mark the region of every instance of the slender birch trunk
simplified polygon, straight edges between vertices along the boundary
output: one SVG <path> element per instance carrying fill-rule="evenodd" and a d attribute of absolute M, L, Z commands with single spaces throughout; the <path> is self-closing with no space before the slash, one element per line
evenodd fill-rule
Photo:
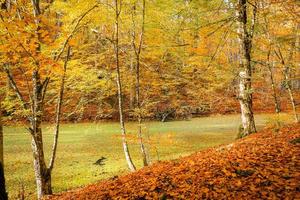
<path fill-rule="evenodd" d="M 270 75 L 271 84 L 272 92 L 274 94 L 272 94 L 274 101 L 275 111 L 276 113 L 280 113 L 281 111 L 279 101 L 276 90 L 274 78 L 273 71 L 273 62 L 270 61 L 271 48 L 270 48 L 267 55 L 267 65 Z"/>
<path fill-rule="evenodd" d="M 292 89 L 290 79 L 290 69 L 291 71 L 289 64 L 287 63 L 286 62 L 279 47 L 278 48 L 278 53 L 276 50 L 275 53 L 280 60 L 282 65 L 283 67 L 284 65 L 284 71 L 283 71 L 285 86 L 288 92 L 290 100 L 292 107 L 294 118 L 297 123 L 299 122 L 299 119 L 297 113 L 296 104 Z M 293 52 L 295 47 L 296 42 L 292 42 L 290 50 L 290 52 L 288 60 L 289 62 L 291 61 L 293 56 Z"/>
<path fill-rule="evenodd" d="M 295 99 L 293 93 L 291 86 L 289 72 L 289 67 L 286 67 L 284 70 L 284 75 L 286 84 L 286 88 L 287 88 L 291 103 L 293 111 L 293 115 L 294 115 L 295 122 L 299 123 L 299 120 L 297 112 Z"/>
<path fill-rule="evenodd" d="M 140 93 L 140 57 L 142 49 L 145 27 L 145 16 L 146 2 L 147 1 L 143 0 L 142 5 L 142 25 L 140 33 L 139 38 L 138 44 L 136 44 L 136 32 L 135 27 L 136 29 L 135 21 L 136 13 L 135 8 L 136 10 L 136 6 L 134 6 L 132 19 L 133 25 L 133 31 L 132 44 L 134 51 L 136 59 L 136 72 L 135 76 L 136 80 L 135 92 L 136 96 L 136 103 L 138 123 L 138 135 L 141 153 L 143 159 L 143 163 L 144 167 L 149 165 L 148 160 L 148 158 L 145 146 L 143 141 L 142 126 L 142 114 L 141 110 Z"/>
<path fill-rule="evenodd" d="M 238 26 L 238 30 L 240 50 L 240 57 L 239 61 L 241 70 L 239 74 L 240 81 L 239 86 L 240 91 L 239 98 L 240 105 L 241 109 L 241 115 L 243 130 L 242 136 L 246 136 L 256 131 L 252 105 L 253 105 L 252 96 L 252 73 L 251 58 L 252 40 L 254 29 L 256 13 L 256 7 L 253 8 L 253 18 L 250 31 L 248 31 L 247 24 L 247 0 L 238 0 L 237 9 Z"/>
<path fill-rule="evenodd" d="M 51 155 L 52 155 L 50 159 L 49 165 L 49 169 L 51 172 L 54 166 L 54 163 L 56 156 L 58 141 L 59 131 L 60 127 L 61 113 L 63 101 L 64 91 L 65 86 L 65 82 L 67 67 L 68 62 L 70 57 L 71 48 L 72 47 L 68 46 L 66 58 L 64 64 L 62 77 L 61 75 L 61 82 L 58 100 L 57 101 L 56 116 L 55 123 L 55 127 L 54 134 L 53 143 Z"/>
<path fill-rule="evenodd" d="M 118 100 L 120 124 L 122 137 L 122 143 L 126 161 L 127 161 L 128 166 L 131 171 L 135 171 L 137 169 L 136 168 L 132 161 L 127 142 L 126 137 L 126 132 L 124 120 L 123 107 L 123 98 L 121 76 L 120 72 L 119 53 L 119 17 L 120 17 L 122 1 L 120 0 L 115 0 L 115 35 L 114 48 L 116 60 L 116 64 L 117 82 Z"/>
<path fill-rule="evenodd" d="M 272 94 L 274 101 L 275 111 L 276 113 L 280 113 L 281 112 L 279 96 L 277 96 L 273 71 L 274 66 L 274 62 L 272 61 L 271 60 L 271 55 L 273 46 L 272 41 L 272 37 L 270 33 L 269 25 L 269 21 L 267 20 L 266 16 L 264 16 L 264 20 L 265 28 L 264 26 L 266 36 L 267 36 L 268 41 L 270 46 L 269 47 L 267 54 L 267 60 L 266 65 L 269 71 L 270 75 Z"/>

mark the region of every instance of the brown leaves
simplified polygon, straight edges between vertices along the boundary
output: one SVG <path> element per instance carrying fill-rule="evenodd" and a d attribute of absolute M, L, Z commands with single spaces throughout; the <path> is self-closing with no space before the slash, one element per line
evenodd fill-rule
<path fill-rule="evenodd" d="M 280 130 L 278 134 L 274 134 L 272 129 L 267 129 L 258 134 L 254 134 L 242 140 L 237 141 L 229 150 L 225 148 L 220 152 L 216 148 L 207 150 L 176 161 L 158 163 L 134 173 L 128 175 L 114 180 L 105 181 L 76 191 L 66 193 L 56 196 L 49 197 L 49 199 L 155 199 L 295 199 L 299 198 L 300 168 L 300 143 L 291 144 L 290 141 L 300 136 L 300 125 L 299 125 L 288 126 Z"/>

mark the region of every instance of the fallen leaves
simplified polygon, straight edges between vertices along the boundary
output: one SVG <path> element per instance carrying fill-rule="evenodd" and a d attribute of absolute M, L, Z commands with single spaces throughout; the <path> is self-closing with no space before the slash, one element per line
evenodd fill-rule
<path fill-rule="evenodd" d="M 92 199 L 202 199 L 300 199 L 300 143 L 296 142 L 291 142 L 300 137 L 300 124 L 283 127 L 276 135 L 271 129 L 266 129 L 258 133 L 236 142 L 229 148 L 212 148 L 175 161 L 157 163 L 131 174 L 112 180 L 105 181 L 76 190 L 48 197 L 48 199 Z"/>

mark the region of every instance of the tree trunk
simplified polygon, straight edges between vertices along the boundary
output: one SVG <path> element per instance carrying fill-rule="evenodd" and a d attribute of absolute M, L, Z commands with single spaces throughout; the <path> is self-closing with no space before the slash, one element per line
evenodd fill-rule
<path fill-rule="evenodd" d="M 281 51 L 280 47 L 278 45 L 278 52 L 275 51 L 275 53 L 280 60 L 283 67 L 284 67 L 284 71 L 283 71 L 285 86 L 288 91 L 289 96 L 291 103 L 293 111 L 294 119 L 295 117 L 295 122 L 299 123 L 299 119 L 297 113 L 296 105 L 293 93 L 291 86 L 290 77 L 290 69 L 291 71 L 289 64 L 287 63 L 286 62 Z M 293 53 L 296 43 L 296 39 L 294 43 L 293 41 L 291 44 L 290 52 L 288 60 L 288 62 L 292 62 L 291 61 L 293 57 Z"/>
<path fill-rule="evenodd" d="M 273 63 L 272 61 L 272 65 L 270 60 L 271 48 L 268 52 L 267 59 L 267 66 L 270 73 L 271 86 L 272 88 L 273 95 L 272 95 L 274 99 L 275 112 L 278 113 L 282 112 L 281 111 L 279 102 L 276 91 L 275 83 L 273 73 Z"/>
<path fill-rule="evenodd" d="M 32 147 L 33 154 L 34 160 L 34 169 L 36 178 L 37 190 L 37 195 L 39 200 L 45 195 L 52 194 L 51 181 L 51 171 L 46 167 L 43 144 L 42 131 L 41 125 L 42 121 L 43 105 L 43 86 L 40 79 L 40 76 L 37 70 L 34 70 L 32 78 L 33 84 L 33 116 L 31 120 Z"/>
<path fill-rule="evenodd" d="M 41 138 L 42 138 L 42 133 L 40 128 L 39 127 L 36 131 L 36 136 L 32 140 L 32 148 L 34 159 L 34 169 L 36 181 L 38 199 L 42 199 L 43 196 L 46 195 L 52 194 L 51 179 L 51 173 L 46 166 L 44 158 L 44 153 L 42 147 L 43 146 Z"/>
<path fill-rule="evenodd" d="M 289 64 L 287 64 L 286 63 L 284 72 L 286 84 L 290 98 L 291 103 L 292 105 L 295 121 L 297 123 L 299 123 L 300 121 L 297 113 L 297 109 L 295 99 L 293 93 L 290 79 L 291 75 L 290 71 L 291 71 L 292 62 L 293 58 L 294 50 L 297 49 L 298 49 L 299 41 L 299 34 L 300 24 L 296 24 L 295 27 L 296 27 L 295 30 L 296 36 L 294 41 L 292 41 L 291 45 L 290 52 L 288 60 Z"/>
<path fill-rule="evenodd" d="M 285 65 L 284 74 L 286 88 L 287 88 L 291 103 L 293 111 L 294 119 L 295 117 L 295 122 L 299 123 L 299 119 L 297 114 L 296 105 L 294 97 L 291 86 L 290 79 L 289 70 L 290 70 L 288 66 L 289 65 Z"/>
<path fill-rule="evenodd" d="M 145 0 L 143 0 L 142 13 L 142 25 L 140 33 L 138 45 L 136 45 L 136 30 L 135 32 L 136 24 L 135 26 L 136 9 L 135 11 L 136 6 L 134 6 L 133 11 L 132 21 L 133 23 L 133 31 L 132 44 L 134 51 L 136 59 L 136 72 L 135 76 L 136 80 L 135 92 L 136 96 L 136 103 L 138 123 L 138 135 L 141 153 L 143 160 L 143 164 L 144 166 L 148 166 L 148 159 L 147 154 L 143 140 L 142 127 L 142 115 L 140 97 L 140 57 L 142 49 L 144 32 L 145 22 L 145 8 L 146 4 Z"/>
<path fill-rule="evenodd" d="M 252 96 L 252 74 L 251 59 L 252 39 L 254 28 L 256 12 L 256 9 L 253 9 L 253 16 L 252 24 L 251 28 L 252 28 L 250 32 L 248 32 L 247 27 L 247 0 L 238 0 L 237 10 L 238 22 L 238 30 L 240 50 L 240 59 L 239 59 L 241 71 L 239 75 L 240 80 L 239 87 L 240 90 L 239 99 L 241 110 L 241 115 L 243 130 L 242 136 L 248 135 L 256 131 L 255 123 L 253 114 L 252 103 L 253 105 Z"/>
<path fill-rule="evenodd" d="M 243 128 L 242 137 L 246 136 L 256 131 L 252 109 L 252 98 L 250 94 L 249 93 L 248 88 L 249 76 L 246 72 L 242 71 L 241 71 L 239 75 L 240 77 L 240 81 L 239 85 L 240 93 L 239 98 L 241 110 L 241 116 L 242 124 Z"/>
<path fill-rule="evenodd" d="M 0 103 L 0 199 L 2 200 L 6 200 L 8 199 L 6 191 L 5 181 L 4 170 L 4 164 L 3 147 L 3 128 L 1 118 L 2 118 L 1 101 Z"/>
<path fill-rule="evenodd" d="M 275 62 L 271 61 L 271 56 L 272 48 L 273 44 L 272 39 L 270 32 L 269 26 L 269 22 L 266 17 L 267 16 L 264 16 L 265 32 L 266 35 L 270 46 L 269 47 L 267 55 L 267 62 L 266 64 L 268 69 L 270 73 L 271 86 L 273 95 L 272 93 L 272 95 L 274 100 L 275 111 L 276 113 L 280 113 L 281 111 L 279 98 L 277 95 L 276 90 L 274 77 L 273 73 L 274 63 Z"/>
<path fill-rule="evenodd" d="M 65 82 L 67 67 L 68 62 L 70 57 L 71 48 L 72 47 L 68 46 L 66 58 L 64 63 L 63 72 L 61 79 L 61 83 L 57 103 L 56 113 L 55 126 L 54 136 L 52 149 L 51 156 L 48 169 L 51 171 L 49 172 L 51 172 L 54 166 L 54 163 L 56 156 L 58 141 L 59 131 L 60 127 L 60 123 L 62 107 L 64 94 Z"/>
<path fill-rule="evenodd" d="M 120 72 L 119 53 L 119 19 L 120 13 L 121 1 L 115 0 L 115 39 L 114 46 L 116 61 L 117 84 L 118 98 L 118 100 L 120 123 L 122 138 L 122 143 L 126 161 L 127 161 L 128 166 L 131 171 L 135 171 L 136 170 L 135 166 L 132 161 L 127 142 L 126 137 L 126 132 L 123 115 L 123 98 L 121 76 Z"/>
<path fill-rule="evenodd" d="M 133 84 L 131 85 L 130 86 L 129 102 L 129 106 L 130 110 L 133 110 L 134 109 L 135 101 L 135 85 Z M 134 59 L 135 54 L 132 51 L 130 54 L 130 72 L 132 75 L 133 77 L 135 74 Z"/>

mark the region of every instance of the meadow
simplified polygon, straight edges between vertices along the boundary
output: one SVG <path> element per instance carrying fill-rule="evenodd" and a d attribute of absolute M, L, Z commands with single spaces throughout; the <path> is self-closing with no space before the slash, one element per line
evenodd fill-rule
<path fill-rule="evenodd" d="M 119 125 L 117 122 L 100 122 L 92 123 L 63 124 L 61 128 L 57 157 L 53 174 L 53 189 L 55 193 L 82 186 L 119 175 L 128 173 L 127 168 L 122 149 Z M 186 121 L 158 122 L 143 122 L 143 131 L 146 144 L 152 163 L 161 160 L 169 160 L 178 158 L 206 148 L 222 144 L 227 144 L 234 141 L 240 124 L 240 115 L 229 115 L 225 116 L 216 116 L 197 118 Z M 4 148 L 5 152 L 5 162 L 6 178 L 10 199 L 17 199 L 19 194 L 24 192 L 27 199 L 35 199 L 35 182 L 32 163 L 32 156 L 30 142 L 30 136 L 24 127 L 18 126 L 9 126 L 4 129 L 5 144 Z M 126 125 L 128 131 L 129 145 L 133 159 L 138 168 L 142 167 L 142 162 L 137 143 L 136 136 L 137 125 L 131 122 Z M 49 156 L 52 140 L 53 127 L 50 125 L 43 126 L 44 134 L 44 146 L 47 158 Z M 256 115 L 256 122 L 259 129 L 275 120 L 276 116 L 269 114 Z M 286 114 L 282 114 L 279 118 L 284 118 L 285 121 L 291 121 L 292 117 Z M 106 157 L 102 165 L 98 165 L 94 164 L 100 157 Z"/>

